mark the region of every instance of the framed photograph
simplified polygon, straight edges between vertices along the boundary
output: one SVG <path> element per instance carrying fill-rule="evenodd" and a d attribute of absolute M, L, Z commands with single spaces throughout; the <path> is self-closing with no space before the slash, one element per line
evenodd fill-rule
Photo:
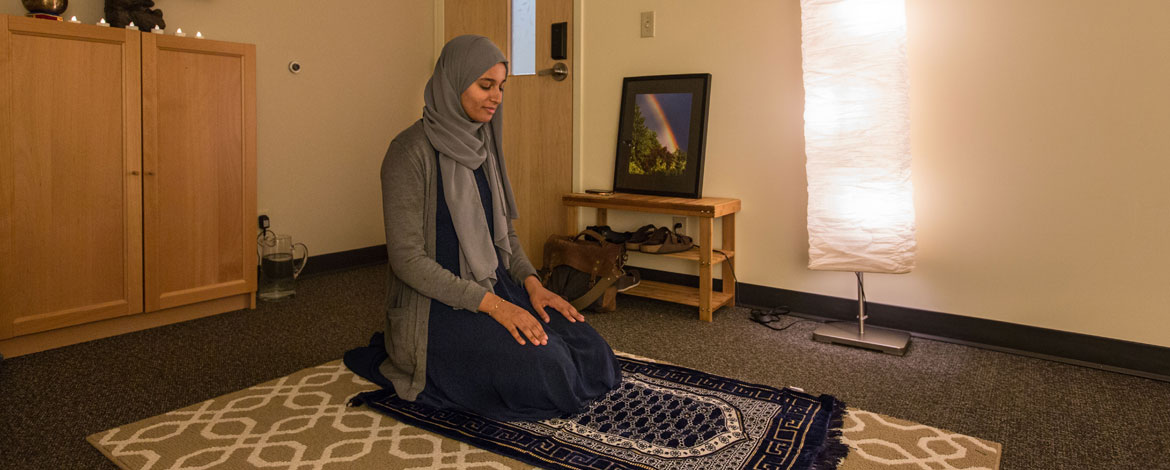
<path fill-rule="evenodd" d="M 627 77 L 623 79 L 622 97 L 614 178 L 614 190 L 620 192 L 690 198 L 701 198 L 709 92 L 711 74 L 677 75 Z"/>

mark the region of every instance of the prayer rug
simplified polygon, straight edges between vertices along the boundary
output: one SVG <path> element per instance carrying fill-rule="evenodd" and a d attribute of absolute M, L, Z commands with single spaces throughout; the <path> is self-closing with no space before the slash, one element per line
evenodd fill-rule
<path fill-rule="evenodd" d="M 357 396 L 350 404 L 364 404 L 409 424 L 544 468 L 625 470 L 640 469 L 834 469 L 849 450 L 839 439 L 845 405 L 829 395 L 815 396 L 793 390 L 747 383 L 686 368 L 629 358 L 619 358 L 624 377 L 619 387 L 591 405 L 586 411 L 564 418 L 535 421 L 497 421 L 467 412 L 440 409 L 400 399 L 390 391 L 380 390 Z"/>
<path fill-rule="evenodd" d="M 346 407 L 351 398 L 379 388 L 352 373 L 338 360 L 157 416 L 93 434 L 86 439 L 123 470 L 248 469 L 277 468 L 308 470 L 534 469 L 533 465 L 439 435 L 363 407 Z M 840 464 L 838 470 L 920 470 L 924 469 L 999 470 L 1002 445 L 921 424 L 899 420 L 850 407 L 845 415 L 841 440 L 850 447 L 848 455 Z M 748 414 L 737 417 L 742 423 Z"/>

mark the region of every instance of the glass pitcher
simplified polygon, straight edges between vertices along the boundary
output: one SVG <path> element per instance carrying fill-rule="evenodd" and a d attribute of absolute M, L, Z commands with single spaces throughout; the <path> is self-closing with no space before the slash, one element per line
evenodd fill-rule
<path fill-rule="evenodd" d="M 308 257 L 307 247 L 302 243 L 293 243 L 290 235 L 271 235 L 261 239 L 259 243 L 261 250 L 261 271 L 257 295 L 259 299 L 266 301 L 277 301 L 289 299 L 295 296 L 295 279 L 303 269 Z M 294 257 L 294 251 L 297 246 L 301 247 L 302 255 L 299 259 Z"/>

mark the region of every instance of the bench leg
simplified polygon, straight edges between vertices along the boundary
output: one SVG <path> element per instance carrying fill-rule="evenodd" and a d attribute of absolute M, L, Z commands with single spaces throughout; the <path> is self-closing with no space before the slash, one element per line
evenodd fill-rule
<path fill-rule="evenodd" d="M 699 251 L 700 255 L 699 264 L 700 277 L 699 294 L 699 310 L 700 320 L 708 322 L 713 321 L 712 290 L 713 286 L 712 269 L 712 243 L 713 219 L 708 217 L 699 217 L 700 232 L 699 241 Z"/>

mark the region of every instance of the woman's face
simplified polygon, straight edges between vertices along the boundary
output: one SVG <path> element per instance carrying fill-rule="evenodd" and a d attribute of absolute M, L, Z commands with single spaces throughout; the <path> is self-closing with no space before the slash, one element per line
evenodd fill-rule
<path fill-rule="evenodd" d="M 502 100 L 502 86 L 506 78 L 506 66 L 502 63 L 497 63 L 482 75 L 461 94 L 461 104 L 468 117 L 474 121 L 485 123 L 491 120 Z"/>

